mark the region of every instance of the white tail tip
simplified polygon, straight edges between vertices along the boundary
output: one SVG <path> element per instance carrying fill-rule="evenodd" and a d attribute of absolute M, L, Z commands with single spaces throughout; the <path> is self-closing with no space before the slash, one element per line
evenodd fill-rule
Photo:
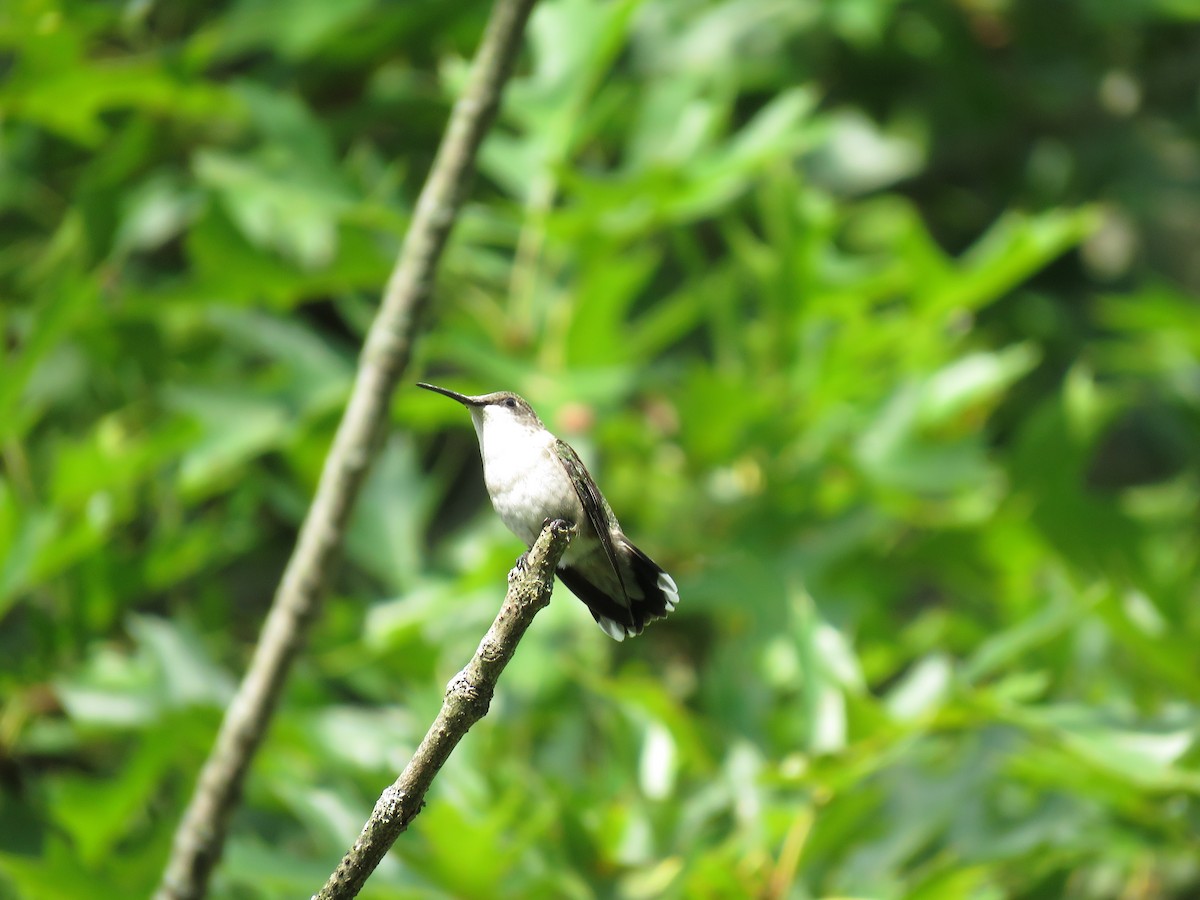
<path fill-rule="evenodd" d="M 659 574 L 657 581 L 657 587 L 663 592 L 667 611 L 674 611 L 679 601 L 678 589 L 676 584 L 669 574 L 663 572 Z"/>
<path fill-rule="evenodd" d="M 623 641 L 628 633 L 627 627 L 605 616 L 600 616 L 596 620 L 601 629 L 610 637 L 619 642 Z"/>

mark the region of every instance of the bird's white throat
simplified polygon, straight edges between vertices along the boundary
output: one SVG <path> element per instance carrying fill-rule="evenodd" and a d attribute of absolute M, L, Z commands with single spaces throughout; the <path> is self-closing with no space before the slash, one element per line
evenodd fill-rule
<path fill-rule="evenodd" d="M 479 442 L 486 486 L 496 512 L 510 530 L 529 545 L 535 540 L 544 519 L 564 517 L 578 522 L 580 512 L 575 491 L 554 450 L 555 438 L 548 430 L 520 420 L 503 407 L 489 407 L 470 409 Z"/>

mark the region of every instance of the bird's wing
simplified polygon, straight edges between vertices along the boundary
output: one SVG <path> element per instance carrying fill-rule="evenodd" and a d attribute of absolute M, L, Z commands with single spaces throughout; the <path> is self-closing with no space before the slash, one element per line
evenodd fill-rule
<path fill-rule="evenodd" d="M 617 577 L 627 606 L 631 603 L 617 559 L 612 537 L 612 533 L 615 517 L 580 458 L 571 446 L 561 439 L 555 439 L 555 450 L 574 487 L 589 520 L 599 539 L 611 566 Z"/>

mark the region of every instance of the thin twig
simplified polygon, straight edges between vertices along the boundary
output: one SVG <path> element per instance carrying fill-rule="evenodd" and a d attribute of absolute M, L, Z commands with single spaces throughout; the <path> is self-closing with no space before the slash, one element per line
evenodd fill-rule
<path fill-rule="evenodd" d="M 470 727 L 487 713 L 498 679 L 537 612 L 549 604 L 555 569 L 573 534 L 573 526 L 559 519 L 547 524 L 527 556 L 525 565 L 513 570 L 504 604 L 469 664 L 449 682 L 442 708 L 400 777 L 383 792 L 359 837 L 314 900 L 345 900 L 355 897 L 388 850 L 422 808 L 425 794 L 437 773 Z"/>
<path fill-rule="evenodd" d="M 390 395 L 410 359 L 414 337 L 431 295 L 437 263 L 467 191 L 477 151 L 498 109 L 502 89 L 514 65 L 526 20 L 535 0 L 496 0 L 465 91 L 455 105 L 439 150 L 420 196 L 406 238 L 364 345 L 352 394 L 320 476 L 317 491 L 280 584 L 248 670 L 228 711 L 180 824 L 155 900 L 198 900 L 204 896 L 212 869 L 220 857 L 231 813 L 237 804 L 246 772 L 276 708 L 287 673 L 314 616 L 338 554 L 354 502 L 385 431 Z"/>

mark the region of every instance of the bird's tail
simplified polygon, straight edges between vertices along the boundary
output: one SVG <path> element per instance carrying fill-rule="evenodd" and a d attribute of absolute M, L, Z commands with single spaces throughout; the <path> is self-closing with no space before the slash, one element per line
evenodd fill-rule
<path fill-rule="evenodd" d="M 611 584 L 607 589 L 594 583 L 578 568 L 568 566 L 558 570 L 558 575 L 565 585 L 585 603 L 601 628 L 613 639 L 620 641 L 626 637 L 640 634 L 648 621 L 664 617 L 676 608 L 679 598 L 678 588 L 671 576 L 632 543 L 623 540 L 629 555 L 619 554 L 623 564 L 620 582 L 624 585 L 624 595 Z"/>

